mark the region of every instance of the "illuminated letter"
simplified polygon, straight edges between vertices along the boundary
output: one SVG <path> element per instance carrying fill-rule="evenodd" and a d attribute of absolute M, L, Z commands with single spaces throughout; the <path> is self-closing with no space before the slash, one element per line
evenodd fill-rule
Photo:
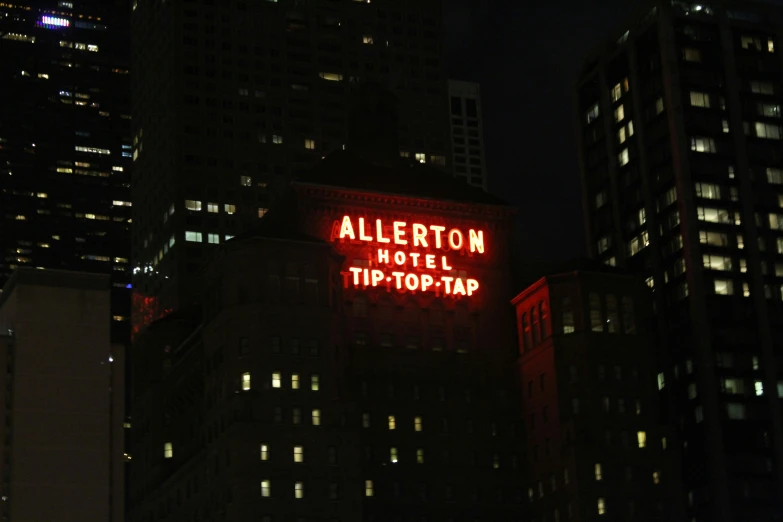
<path fill-rule="evenodd" d="M 372 241 L 372 236 L 366 235 L 365 232 L 365 222 L 364 218 L 359 218 L 359 239 L 362 241 Z"/>
<path fill-rule="evenodd" d="M 432 286 L 433 282 L 433 277 L 427 274 L 423 274 L 421 277 L 421 289 L 422 291 L 426 291 L 428 287 Z"/>
<path fill-rule="evenodd" d="M 368 269 L 364 269 L 363 272 L 363 283 L 365 287 L 368 286 L 369 286 L 369 271 Z"/>
<path fill-rule="evenodd" d="M 459 294 L 464 295 L 466 294 L 465 288 L 461 278 L 458 278 L 454 280 L 454 285 L 453 294 L 455 295 Z"/>
<path fill-rule="evenodd" d="M 445 232 L 445 227 L 432 225 L 430 228 L 434 233 L 435 231 L 435 247 L 437 248 L 441 248 L 442 246 L 442 241 L 441 234 L 444 230 Z"/>
<path fill-rule="evenodd" d="M 467 295 L 470 296 L 479 288 L 479 284 L 477 280 L 473 279 L 467 279 Z"/>
<path fill-rule="evenodd" d="M 387 250 L 379 249 L 378 252 L 378 262 L 380 263 L 384 263 L 388 264 L 390 262 L 389 257 L 389 251 Z"/>
<path fill-rule="evenodd" d="M 428 245 L 426 238 L 427 232 L 427 227 L 421 224 L 412 224 L 413 236 L 413 246 L 418 246 L 420 245 L 426 248 Z"/>
<path fill-rule="evenodd" d="M 484 253 L 484 248 L 483 231 L 480 230 L 476 232 L 475 230 L 471 229 L 469 230 L 470 250 L 472 252 Z"/>
<path fill-rule="evenodd" d="M 377 235 L 376 240 L 380 243 L 389 243 L 391 239 L 383 237 L 382 232 L 382 223 L 380 219 L 376 219 L 376 229 Z"/>
<path fill-rule="evenodd" d="M 454 250 L 459 250 L 463 247 L 464 241 L 464 237 L 461 231 L 457 229 L 450 229 L 448 236 L 448 240 L 450 248 Z M 458 243 L 455 239 L 455 235 L 458 240 Z"/>
<path fill-rule="evenodd" d="M 382 281 L 384 279 L 384 275 L 382 271 L 375 269 L 371 271 L 372 285 L 373 287 L 378 286 L 378 283 Z M 469 285 L 468 286 L 470 290 L 470 279 L 469 281 Z"/>
<path fill-rule="evenodd" d="M 442 268 L 444 271 L 448 271 L 452 270 L 452 267 L 447 264 L 446 256 L 442 256 Z"/>
<path fill-rule="evenodd" d="M 409 256 L 411 257 L 412 261 L 414 267 L 418 266 L 418 257 L 421 255 L 417 253 L 410 253 Z"/>
<path fill-rule="evenodd" d="M 396 287 L 398 290 L 402 289 L 402 278 L 405 274 L 402 272 L 392 272 L 392 276 L 394 276 L 395 280 Z"/>
<path fill-rule="evenodd" d="M 406 226 L 406 222 L 395 221 L 393 223 L 393 227 L 394 243 L 397 244 L 406 245 L 409 241 L 402 239 L 405 234 L 405 230 L 401 229 Z"/>
<path fill-rule="evenodd" d="M 399 251 L 394 253 L 394 260 L 397 265 L 403 265 L 405 262 L 405 255 L 403 252 Z"/>
<path fill-rule="evenodd" d="M 347 236 L 351 239 L 355 239 L 354 231 L 349 216 L 344 216 L 341 227 L 339 236 L 341 239 Z"/>
<path fill-rule="evenodd" d="M 445 290 L 444 293 L 446 294 L 450 294 L 451 292 L 451 283 L 454 279 L 453 277 L 449 277 L 443 276 L 445 277 L 441 277 L 441 281 L 443 281 L 445 286 Z"/>
<path fill-rule="evenodd" d="M 405 277 L 405 284 L 408 290 L 413 291 L 417 289 L 419 284 L 418 277 L 414 274 L 407 274 Z"/>
<path fill-rule="evenodd" d="M 349 270 L 354 273 L 353 279 L 354 285 L 357 286 L 359 285 L 359 275 L 362 271 L 362 268 L 356 267 L 350 267 Z"/>
<path fill-rule="evenodd" d="M 430 269 L 434 269 L 436 268 L 435 261 L 435 255 L 429 254 L 428 253 L 425 257 L 425 264 L 426 268 Z"/>

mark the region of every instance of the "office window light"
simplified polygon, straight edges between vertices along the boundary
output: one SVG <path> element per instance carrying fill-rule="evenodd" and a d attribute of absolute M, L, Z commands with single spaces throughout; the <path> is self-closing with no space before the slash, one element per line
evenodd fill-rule
<path fill-rule="evenodd" d="M 602 467 L 600 463 L 596 463 L 594 467 L 595 480 L 597 481 L 601 481 L 602 479 Z"/>
<path fill-rule="evenodd" d="M 373 497 L 374 495 L 374 488 L 373 481 L 371 480 L 365 480 L 365 496 L 368 497 Z"/>
<path fill-rule="evenodd" d="M 396 428 L 396 421 L 395 416 L 391 415 L 389 416 L 388 417 L 388 429 L 391 430 L 395 430 Z"/>
<path fill-rule="evenodd" d="M 202 209 L 202 202 L 197 200 L 185 200 L 185 206 L 187 210 L 196 211 L 201 211 Z"/>
<path fill-rule="evenodd" d="M 261 444 L 260 447 L 260 460 L 263 461 L 268 461 L 269 459 L 269 446 L 266 444 Z"/>
<path fill-rule="evenodd" d="M 637 433 L 637 437 L 638 447 L 641 448 L 645 448 L 647 439 L 645 431 L 638 431 Z"/>
<path fill-rule="evenodd" d="M 274 372 L 272 375 L 272 387 L 275 388 L 281 388 L 281 373 L 279 372 Z"/>
<path fill-rule="evenodd" d="M 224 212 L 230 215 L 234 214 L 236 211 L 236 206 L 233 204 L 224 204 Z"/>
<path fill-rule="evenodd" d="M 393 463 L 397 463 L 398 461 L 398 452 L 397 448 L 391 446 L 390 451 L 390 462 Z"/>
<path fill-rule="evenodd" d="M 300 499 L 304 498 L 304 487 L 303 482 L 299 481 L 296 481 L 294 485 L 294 495 L 296 499 Z"/>
<path fill-rule="evenodd" d="M 219 205 L 216 203 L 207 203 L 207 211 L 210 213 L 218 213 Z"/>
<path fill-rule="evenodd" d="M 293 459 L 295 463 L 303 463 L 304 461 L 304 453 L 303 446 L 294 446 L 293 451 Z"/>
<path fill-rule="evenodd" d="M 251 374 L 248 372 L 246 372 L 242 374 L 242 388 L 245 392 L 246 391 L 251 389 Z"/>
<path fill-rule="evenodd" d="M 320 426 L 321 424 L 321 410 L 319 409 L 313 409 L 312 412 L 312 425 L 315 426 Z"/>
<path fill-rule="evenodd" d="M 311 139 L 305 139 L 304 142 L 305 148 L 309 150 L 314 150 L 315 148 L 315 140 Z"/>
<path fill-rule="evenodd" d="M 295 390 L 299 389 L 300 385 L 300 379 L 298 374 L 292 374 L 291 379 L 291 388 Z"/>
<path fill-rule="evenodd" d="M 186 241 L 191 242 L 196 242 L 200 243 L 203 241 L 203 237 L 201 232 L 191 231 L 186 231 Z"/>
<path fill-rule="evenodd" d="M 166 442 L 164 445 L 164 458 L 168 459 L 173 458 L 173 444 L 170 442 Z"/>
<path fill-rule="evenodd" d="M 271 481 L 269 480 L 262 480 L 261 483 L 261 496 L 264 498 L 270 498 L 271 496 Z"/>
<path fill-rule="evenodd" d="M 599 515 L 603 515 L 606 514 L 606 510 L 605 501 L 603 498 L 598 498 L 597 501 L 597 511 Z"/>
<path fill-rule="evenodd" d="M 314 374 L 312 375 L 311 376 L 311 391 L 319 391 L 320 385 L 320 379 L 318 374 Z"/>
<path fill-rule="evenodd" d="M 423 431 L 423 421 L 421 416 L 418 416 L 414 417 L 414 431 L 419 432 Z"/>
<path fill-rule="evenodd" d="M 422 448 L 416 450 L 416 458 L 417 464 L 423 464 L 424 462 L 424 449 L 420 449 Z"/>
<path fill-rule="evenodd" d="M 241 186 L 249 187 L 252 186 L 252 179 L 251 177 L 246 175 L 242 175 L 241 177 L 240 175 L 240 182 Z"/>

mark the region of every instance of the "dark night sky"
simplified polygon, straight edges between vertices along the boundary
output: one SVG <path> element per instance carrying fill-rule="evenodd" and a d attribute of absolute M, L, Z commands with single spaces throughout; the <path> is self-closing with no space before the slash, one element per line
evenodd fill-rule
<path fill-rule="evenodd" d="M 614 28 L 628 17 L 641 2 L 637 0 L 590 0 L 586 2 L 567 0 L 446 0 L 445 24 L 447 67 L 451 78 L 474 81 L 481 83 L 486 152 L 491 191 L 519 208 L 520 255 L 523 260 L 533 262 L 547 261 L 562 262 L 583 255 L 585 250 L 575 130 L 574 87 L 584 53 L 610 36 Z"/>

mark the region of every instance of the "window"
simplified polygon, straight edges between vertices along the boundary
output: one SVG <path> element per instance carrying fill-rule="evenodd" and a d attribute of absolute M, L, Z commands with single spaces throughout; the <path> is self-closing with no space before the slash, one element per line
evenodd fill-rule
<path fill-rule="evenodd" d="M 697 197 L 708 199 L 713 199 L 717 200 L 721 199 L 721 188 L 718 184 L 704 183 L 695 183 L 695 189 Z"/>
<path fill-rule="evenodd" d="M 325 80 L 330 81 L 341 81 L 343 80 L 343 76 L 342 74 L 327 72 L 320 72 L 319 77 Z"/>
<path fill-rule="evenodd" d="M 267 444 L 261 444 L 260 447 L 260 460 L 263 461 L 268 461 L 269 459 L 269 448 Z"/>
<path fill-rule="evenodd" d="M 273 135 L 272 138 L 272 142 L 275 144 L 282 144 L 283 142 L 283 137 L 279 135 Z"/>
<path fill-rule="evenodd" d="M 701 62 L 702 58 L 701 52 L 699 49 L 689 48 L 683 48 L 683 60 L 690 62 Z"/>
<path fill-rule="evenodd" d="M 757 105 L 757 111 L 759 115 L 766 117 L 770 117 L 781 118 L 781 108 L 780 104 L 765 103 L 759 102 Z"/>
<path fill-rule="evenodd" d="M 252 178 L 249 176 L 244 175 L 240 176 L 240 182 L 241 186 L 249 187 L 252 186 Z"/>
<path fill-rule="evenodd" d="M 415 153 L 415 160 L 420 163 L 425 163 L 426 161 L 426 154 L 424 153 Z"/>
<path fill-rule="evenodd" d="M 714 279 L 714 291 L 716 295 L 733 295 L 733 281 L 729 280 L 719 279 Z"/>
<path fill-rule="evenodd" d="M 701 207 L 697 207 L 697 216 L 699 220 L 714 223 L 720 223 L 727 224 L 731 222 L 731 215 L 727 209 L 719 208 Z"/>
<path fill-rule="evenodd" d="M 362 427 L 365 428 L 369 428 L 370 426 L 370 414 L 368 413 L 363 413 L 362 416 Z"/>
<path fill-rule="evenodd" d="M 594 332 L 602 332 L 604 328 L 603 315 L 602 315 L 600 298 L 597 293 L 591 293 L 589 296 L 590 318 L 591 324 L 591 330 Z"/>
<path fill-rule="evenodd" d="M 414 430 L 417 432 L 421 432 L 423 429 L 423 424 L 422 417 L 418 416 L 417 416 L 415 417 L 414 418 Z"/>
<path fill-rule="evenodd" d="M 664 101 L 662 97 L 658 97 L 660 98 L 656 99 L 655 106 L 655 111 L 656 115 L 657 115 L 661 114 L 664 110 Z"/>
<path fill-rule="evenodd" d="M 619 106 L 615 108 L 614 113 L 614 120 L 616 124 L 624 119 L 624 107 L 621 103 Z"/>
<path fill-rule="evenodd" d="M 661 390 L 665 387 L 665 375 L 663 372 L 659 372 L 661 373 L 658 373 L 657 378 L 658 389 Z"/>
<path fill-rule="evenodd" d="M 362 43 L 365 44 L 371 45 L 374 44 L 373 36 L 371 35 L 364 35 L 362 38 Z"/>
<path fill-rule="evenodd" d="M 251 389 L 251 376 L 249 372 L 246 372 L 242 374 L 242 388 L 245 392 L 246 391 Z"/>
<path fill-rule="evenodd" d="M 605 504 L 605 500 L 602 498 L 598 498 L 597 501 L 597 510 L 599 515 L 604 515 L 606 512 Z"/>
<path fill-rule="evenodd" d="M 705 254 L 703 257 L 703 267 L 713 270 L 726 271 L 732 271 L 732 261 L 730 257 L 727 257 L 715 255 L 709 255 Z"/>
<path fill-rule="evenodd" d="M 422 449 L 417 449 L 416 452 L 416 460 L 417 464 L 423 464 L 424 462 L 424 450 Z"/>
<path fill-rule="evenodd" d="M 296 390 L 300 388 L 300 378 L 298 374 L 292 374 L 291 377 L 291 389 Z"/>
<path fill-rule="evenodd" d="M 644 431 L 638 431 L 637 434 L 638 447 L 641 448 L 645 448 L 646 446 L 646 439 L 647 441 L 646 432 Z"/>
<path fill-rule="evenodd" d="M 691 106 L 697 107 L 710 108 L 710 99 L 709 94 L 701 92 L 694 91 L 690 91 L 690 102 Z"/>
<path fill-rule="evenodd" d="M 296 425 L 302 424 L 301 423 L 301 409 L 299 408 L 293 408 L 292 411 L 292 423 Z"/>
<path fill-rule="evenodd" d="M 303 482 L 297 480 L 294 484 L 294 496 L 296 499 L 300 499 L 304 498 L 304 487 Z"/>
<path fill-rule="evenodd" d="M 169 459 L 173 457 L 173 444 L 170 442 L 166 442 L 164 445 L 164 458 Z"/>
<path fill-rule="evenodd" d="M 315 140 L 311 139 L 305 139 L 304 141 L 304 145 L 306 149 L 310 150 L 314 150 L 315 148 Z"/>
<path fill-rule="evenodd" d="M 652 475 L 653 480 L 653 484 L 657 485 L 660 484 L 660 472 L 658 471 L 654 471 Z"/>
<path fill-rule="evenodd" d="M 267 498 L 271 497 L 271 481 L 269 480 L 262 480 L 261 483 L 261 495 L 263 498 Z"/>
<path fill-rule="evenodd" d="M 294 446 L 293 451 L 293 459 L 295 463 L 303 463 L 304 461 L 304 453 L 303 446 Z"/>
<path fill-rule="evenodd" d="M 281 388 L 281 373 L 279 372 L 274 372 L 272 375 L 272 387 L 275 388 Z"/>
<path fill-rule="evenodd" d="M 704 231 L 700 231 L 700 243 L 708 245 L 723 247 L 728 246 L 728 235 L 723 233 Z"/>
<path fill-rule="evenodd" d="M 371 480 L 365 480 L 365 485 L 364 489 L 366 498 L 367 497 L 373 497 L 374 495 L 374 490 L 373 481 Z"/>
<path fill-rule="evenodd" d="M 600 113 L 599 111 L 599 107 L 598 103 L 596 103 L 590 107 L 586 114 L 586 120 L 588 124 L 592 123 L 594 121 L 598 118 Z"/>
<path fill-rule="evenodd" d="M 388 416 L 388 429 L 391 430 L 395 430 L 396 428 L 396 421 L 395 416 L 390 416 L 392 415 Z"/>
<path fill-rule="evenodd" d="M 770 229 L 775 230 L 783 230 L 783 214 L 768 214 L 769 225 Z"/>
<path fill-rule="evenodd" d="M 596 463 L 594 467 L 595 480 L 597 481 L 601 481 L 602 479 L 602 467 L 600 463 Z"/>
<path fill-rule="evenodd" d="M 696 152 L 711 153 L 716 153 L 717 151 L 714 139 L 705 137 L 691 137 L 691 150 Z"/>
<path fill-rule="evenodd" d="M 755 94 L 763 94 L 770 95 L 774 94 L 774 88 L 772 83 L 768 82 L 751 81 L 750 86 L 751 92 Z"/>
<path fill-rule="evenodd" d="M 211 244 L 219 244 L 219 234 L 213 233 L 208 233 L 208 243 Z"/>
<path fill-rule="evenodd" d="M 199 242 L 199 243 L 203 241 L 203 237 L 201 232 L 190 231 L 186 231 L 186 241 L 191 242 Z"/>
<path fill-rule="evenodd" d="M 320 385 L 320 379 L 318 374 L 314 374 L 312 375 L 311 376 L 311 391 L 319 391 Z"/>
<path fill-rule="evenodd" d="M 758 396 L 763 396 L 764 392 L 763 383 L 762 381 L 755 381 L 754 384 L 755 395 Z"/>
<path fill-rule="evenodd" d="M 398 452 L 397 448 L 391 446 L 390 451 L 390 462 L 393 463 L 397 463 L 398 461 Z"/>
<path fill-rule="evenodd" d="M 201 201 L 191 200 L 186 200 L 185 202 L 185 206 L 187 210 L 196 211 L 201 211 L 202 209 L 202 205 Z"/>
<path fill-rule="evenodd" d="M 236 211 L 236 206 L 233 204 L 224 204 L 224 212 L 230 215 L 234 214 Z"/>
<path fill-rule="evenodd" d="M 745 404 L 739 403 L 726 403 L 728 418 L 732 420 L 741 420 L 746 418 Z"/>
<path fill-rule="evenodd" d="M 628 164 L 629 162 L 629 156 L 628 149 L 626 148 L 621 151 L 618 155 L 618 160 L 619 166 L 624 166 Z"/>
<path fill-rule="evenodd" d="M 615 333 L 619 331 L 619 317 L 617 301 L 616 297 L 612 295 L 606 295 L 607 319 L 607 328 L 609 333 Z"/>

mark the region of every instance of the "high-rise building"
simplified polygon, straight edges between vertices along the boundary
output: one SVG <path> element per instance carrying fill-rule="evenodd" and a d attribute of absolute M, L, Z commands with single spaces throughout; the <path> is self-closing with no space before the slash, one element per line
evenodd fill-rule
<path fill-rule="evenodd" d="M 114 334 L 118 340 L 128 336 L 130 325 L 130 204 L 129 167 L 131 163 L 130 86 L 128 71 L 129 52 L 126 5 L 120 0 L 54 1 L 23 0 L 0 3 L 0 79 L 4 100 L 0 107 L 0 286 L 18 266 L 96 272 L 111 274 L 113 287 L 112 302 Z"/>
<path fill-rule="evenodd" d="M 124 345 L 110 343 L 110 279 L 109 275 L 25 268 L 18 268 L 7 282 L 0 297 L 0 360 L 4 369 L 0 430 L 0 469 L 0 515 L 5 520 L 53 520 L 99 522 L 122 522 L 124 518 L 124 460 L 123 451 L 124 385 Z"/>
<path fill-rule="evenodd" d="M 224 244 L 196 281 L 204 293 L 200 309 L 175 311 L 139 333 L 133 351 L 133 414 L 130 519 L 141 521 L 154 519 L 278 521 L 525 520 L 526 500 L 518 393 L 515 384 L 514 324 L 510 306 L 510 238 L 513 212 L 493 197 L 427 165 L 400 158 L 396 150 L 372 159 L 350 148 L 332 154 L 293 183 L 284 203 L 269 212 L 256 227 Z"/>
<path fill-rule="evenodd" d="M 448 85 L 451 125 L 452 163 L 453 171 L 456 177 L 463 179 L 470 184 L 487 190 L 487 173 L 485 159 L 483 129 L 480 88 L 479 84 L 465 81 L 449 80 Z"/>
<path fill-rule="evenodd" d="M 330 152 L 345 146 L 355 87 L 372 82 L 383 84 L 399 98 L 399 154 L 446 170 L 449 155 L 448 100 L 442 49 L 440 0 L 313 1 L 301 2 L 251 1 L 135 0 L 132 8 L 134 152 L 138 174 L 134 181 L 134 311 L 137 325 L 192 301 L 197 290 L 191 282 L 194 275 L 222 242 L 254 226 L 270 206 L 276 180 L 290 180 L 293 172 L 310 167 Z"/>
<path fill-rule="evenodd" d="M 660 423 L 655 371 L 651 365 L 655 344 L 650 294 L 643 281 L 603 266 L 582 263 L 573 270 L 546 276 L 527 288 L 513 300 L 516 310 L 519 350 L 518 371 L 524 402 L 523 412 L 530 474 L 528 492 L 534 520 L 604 520 L 609 516 L 619 520 L 655 521 L 660 520 L 684 521 L 684 505 L 677 468 L 680 451 L 668 428 Z"/>
<path fill-rule="evenodd" d="M 579 145 L 588 245 L 591 255 L 600 261 L 644 273 L 654 293 L 661 345 L 655 360 L 664 410 L 682 438 L 684 485 L 691 519 L 717 521 L 746 520 L 780 520 L 783 491 L 783 432 L 780 399 L 783 395 L 783 301 L 783 125 L 781 107 L 783 90 L 782 13 L 780 6 L 762 2 L 700 2 L 676 1 L 649 3 L 586 62 L 578 86 Z"/>

